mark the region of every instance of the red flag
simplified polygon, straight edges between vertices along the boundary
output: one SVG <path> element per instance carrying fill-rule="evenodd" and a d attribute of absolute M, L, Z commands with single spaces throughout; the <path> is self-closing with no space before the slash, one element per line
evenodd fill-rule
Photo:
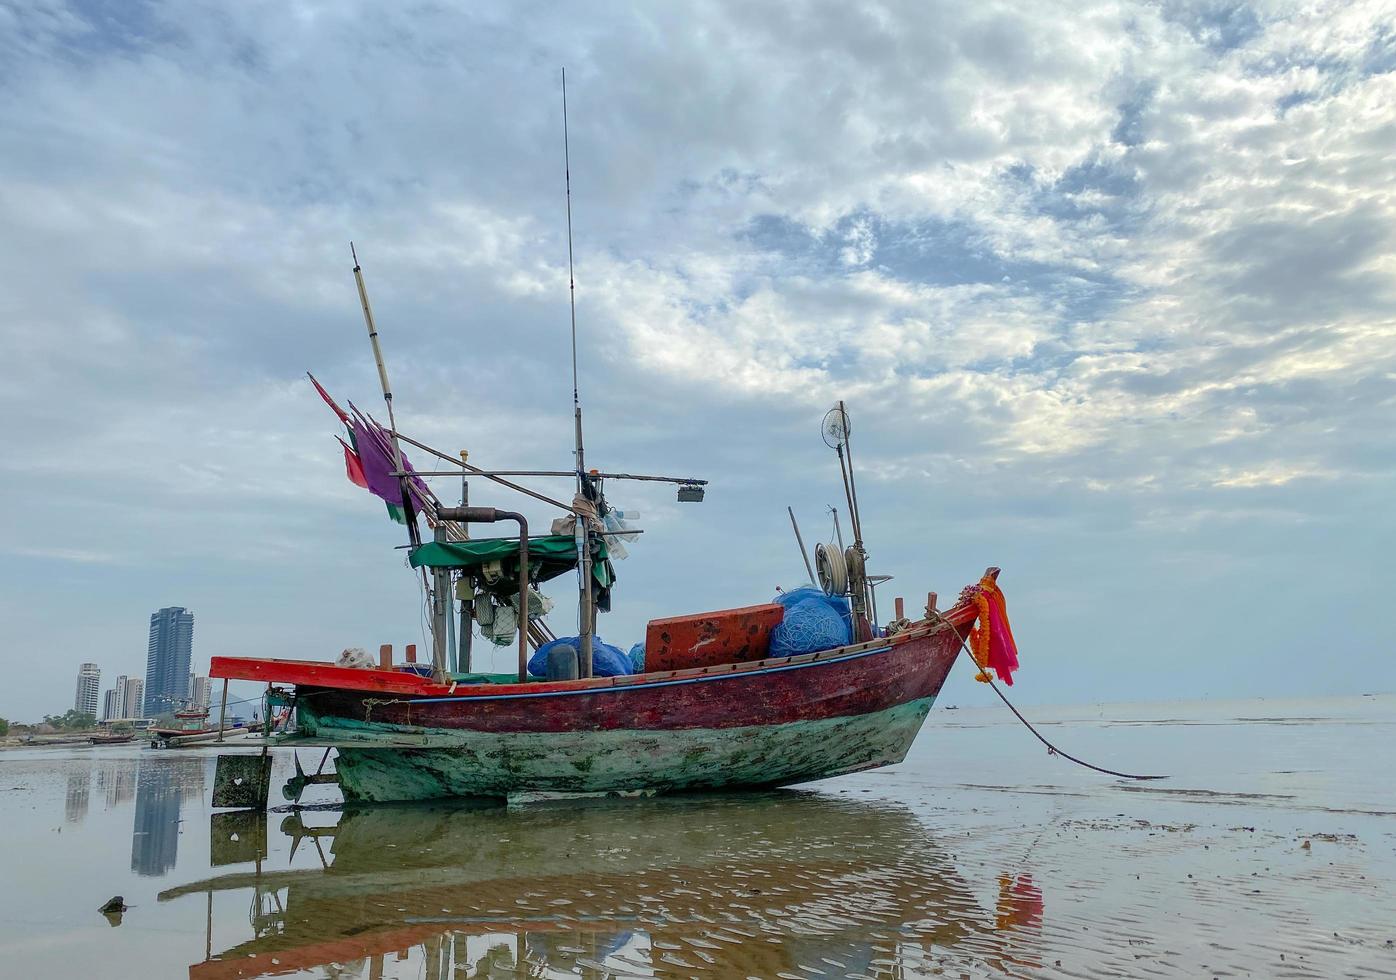
<path fill-rule="evenodd" d="M 361 461 L 357 455 L 344 440 L 336 436 L 344 450 L 346 474 L 350 481 L 361 488 L 368 489 L 368 482 L 364 473 Z"/>
<path fill-rule="evenodd" d="M 349 425 L 350 421 L 349 417 L 332 398 L 328 393 L 313 376 L 309 371 L 307 374 L 315 388 L 325 402 L 335 413 L 344 425 Z"/>

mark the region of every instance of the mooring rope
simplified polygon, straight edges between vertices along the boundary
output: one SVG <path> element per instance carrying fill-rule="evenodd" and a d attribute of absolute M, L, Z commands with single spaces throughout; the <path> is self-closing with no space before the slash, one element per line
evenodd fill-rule
<path fill-rule="evenodd" d="M 989 686 L 1018 719 L 1048 750 L 1050 755 L 1060 756 L 1081 766 L 1103 774 L 1134 780 L 1153 780 L 1171 778 L 1167 775 L 1145 775 L 1125 773 L 1104 768 L 1082 760 L 1060 749 L 1044 737 L 1022 714 L 1009 700 L 990 677 L 985 673 Z M 968 656 L 977 671 L 983 672 L 969 648 L 967 641 L 944 616 L 937 611 L 931 611 L 933 615 L 954 632 L 960 640 L 960 651 Z"/>

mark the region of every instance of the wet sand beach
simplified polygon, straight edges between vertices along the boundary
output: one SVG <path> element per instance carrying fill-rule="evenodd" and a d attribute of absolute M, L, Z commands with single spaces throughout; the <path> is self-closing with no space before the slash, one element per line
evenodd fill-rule
<path fill-rule="evenodd" d="M 251 816 L 210 810 L 214 751 L 151 751 L 132 747 L 20 749 L 0 755 L 0 876 L 0 973 L 6 976 L 239 977 L 711 976 L 715 977 L 1172 976 L 1322 977 L 1396 975 L 1396 696 L 1109 705 L 1028 712 L 1061 747 L 1110 768 L 1170 773 L 1168 781 L 1129 784 L 1052 759 L 1004 709 L 935 710 L 904 765 L 773 793 L 483 807 L 457 803 L 344 810 L 329 806 Z M 130 907 L 113 925 L 97 909 L 116 894 Z M 292 768 L 289 754 L 280 753 L 272 791 Z"/>

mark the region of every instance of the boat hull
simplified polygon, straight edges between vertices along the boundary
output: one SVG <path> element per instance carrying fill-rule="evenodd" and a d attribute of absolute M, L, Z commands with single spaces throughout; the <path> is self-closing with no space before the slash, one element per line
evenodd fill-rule
<path fill-rule="evenodd" d="M 297 688 L 298 725 L 304 737 L 338 748 L 337 771 L 347 799 L 380 802 L 460 796 L 504 797 L 535 793 L 675 792 L 789 785 L 901 762 L 916 736 L 955 659 L 962 638 L 954 629 L 934 633 L 810 658 L 772 661 L 756 670 L 685 672 L 611 686 L 539 690 L 511 688 L 455 696 L 417 697 L 330 688 Z"/>
<path fill-rule="evenodd" d="M 872 713 L 783 724 L 714 729 L 636 730 L 620 729 L 598 732 L 504 733 L 421 729 L 416 733 L 437 744 L 428 748 L 339 748 L 336 766 L 346 800 L 381 802 L 464 796 L 503 797 L 524 793 L 670 792 L 788 785 L 901 762 L 935 700 L 927 697 Z"/>

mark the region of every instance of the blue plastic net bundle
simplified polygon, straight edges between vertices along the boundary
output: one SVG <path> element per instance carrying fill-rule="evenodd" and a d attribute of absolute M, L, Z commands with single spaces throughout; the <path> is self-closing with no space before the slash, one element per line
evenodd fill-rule
<path fill-rule="evenodd" d="M 630 657 L 618 648 L 603 641 L 598 637 L 593 636 L 592 669 L 593 676 L 600 677 L 622 676 L 633 673 Z M 580 651 L 580 636 L 558 638 L 539 646 L 527 663 L 528 673 L 532 676 L 541 678 L 547 676 L 548 654 L 555 646 L 567 644 Z"/>
<path fill-rule="evenodd" d="M 791 656 L 821 651 L 850 643 L 852 635 L 851 620 L 848 603 L 844 597 L 826 595 L 822 590 L 812 586 L 805 586 L 777 595 L 772 601 L 785 607 L 784 620 L 772 630 L 769 651 L 771 657 Z"/>

